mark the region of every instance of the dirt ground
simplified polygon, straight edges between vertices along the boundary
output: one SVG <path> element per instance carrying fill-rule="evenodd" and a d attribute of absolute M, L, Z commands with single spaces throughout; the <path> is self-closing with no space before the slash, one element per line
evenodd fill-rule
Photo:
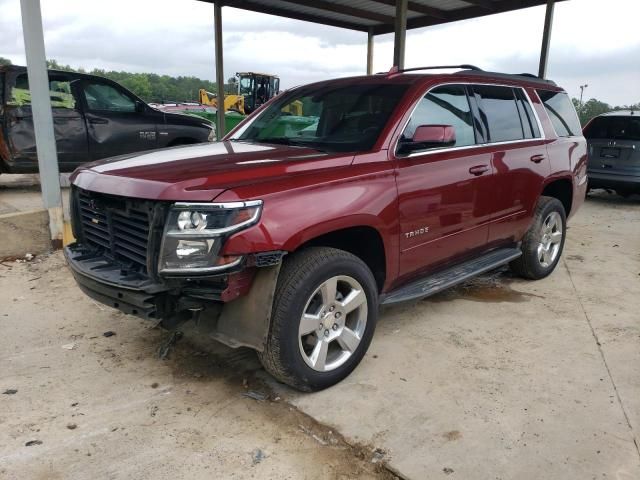
<path fill-rule="evenodd" d="M 277 385 L 265 375 L 250 350 L 232 350 L 211 344 L 189 328 L 163 360 L 157 355 L 172 337 L 147 323 L 93 302 L 77 289 L 60 253 L 37 257 L 33 261 L 0 263 L 0 325 L 4 328 L 0 363 L 0 479 L 122 479 L 233 478 L 302 479 L 393 478 L 392 472 L 403 478 L 515 479 L 601 479 L 634 480 L 640 478 L 640 455 L 637 432 L 640 427 L 640 247 L 639 197 L 626 200 L 601 192 L 592 196 L 571 224 L 563 260 L 552 276 L 540 282 L 524 282 L 504 272 L 493 273 L 427 300 L 384 310 L 369 352 L 358 369 L 341 384 L 318 394 L 301 394 Z"/>
<path fill-rule="evenodd" d="M 8 262 L 0 263 L 0 323 L 3 329 L 0 380 L 0 479 L 122 479 L 233 478 L 304 479 L 393 478 L 380 464 L 381 454 L 365 446 L 345 444 L 343 438 L 288 404 L 255 375 L 260 365 L 251 350 L 230 350 L 221 346 L 201 345 L 194 331 L 187 330 L 163 361 L 157 355 L 171 335 L 144 322 L 93 302 L 77 289 L 60 252 L 24 263 Z"/>

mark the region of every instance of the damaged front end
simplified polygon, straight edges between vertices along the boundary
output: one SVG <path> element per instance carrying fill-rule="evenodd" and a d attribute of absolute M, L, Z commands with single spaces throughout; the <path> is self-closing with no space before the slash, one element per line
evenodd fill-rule
<path fill-rule="evenodd" d="M 260 218 L 261 202 L 236 202 L 232 204 L 195 204 L 146 201 L 96 193 L 74 187 L 71 193 L 72 225 L 77 242 L 65 248 L 65 256 L 81 289 L 95 300 L 123 311 L 156 322 L 168 329 L 174 329 L 187 320 L 195 320 L 202 331 L 219 341 L 233 347 L 247 346 L 262 351 L 268 334 L 274 293 L 282 258 L 285 252 L 265 252 L 239 256 L 226 256 L 221 253 L 226 238 L 237 231 L 255 225 Z"/>

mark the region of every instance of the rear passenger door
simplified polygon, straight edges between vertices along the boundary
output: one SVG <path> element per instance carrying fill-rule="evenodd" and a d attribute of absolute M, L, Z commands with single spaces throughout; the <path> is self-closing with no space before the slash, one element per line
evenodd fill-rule
<path fill-rule="evenodd" d="M 494 174 L 492 178 L 492 215 L 489 231 L 488 242 L 497 244 L 514 241 L 522 237 L 530 223 L 537 199 L 550 170 L 545 143 L 541 133 L 541 128 L 525 91 L 518 87 L 491 85 L 473 85 L 473 91 L 479 109 L 483 132 L 490 156 Z"/>
<path fill-rule="evenodd" d="M 444 264 L 468 256 L 474 251 L 486 247 L 488 228 L 488 207 L 491 197 L 491 157 L 477 145 L 474 117 L 468 97 L 468 88 L 464 85 L 442 85 L 430 89 L 416 106 L 398 141 L 398 146 L 412 138 L 416 127 L 423 125 L 450 125 L 455 128 L 456 144 L 447 147 L 427 148 L 407 154 L 401 153 L 401 148 L 397 148 L 394 154 L 397 166 L 397 185 L 399 198 L 400 242 L 400 276 L 407 278 L 438 268 Z"/>

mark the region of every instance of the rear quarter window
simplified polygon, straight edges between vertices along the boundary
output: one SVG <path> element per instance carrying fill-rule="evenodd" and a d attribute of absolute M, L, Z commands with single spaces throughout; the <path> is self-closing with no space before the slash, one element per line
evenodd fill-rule
<path fill-rule="evenodd" d="M 573 105 L 566 92 L 558 92 L 543 90 L 536 90 L 542 102 L 554 128 L 556 133 L 560 137 L 565 137 L 581 135 L 581 126 L 577 114 Z"/>

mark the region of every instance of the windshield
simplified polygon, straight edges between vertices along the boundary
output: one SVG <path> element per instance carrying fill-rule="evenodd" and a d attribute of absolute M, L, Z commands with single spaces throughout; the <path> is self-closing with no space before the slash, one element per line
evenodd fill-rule
<path fill-rule="evenodd" d="M 252 77 L 248 76 L 241 76 L 239 82 L 239 94 L 242 95 L 250 95 L 252 94 L 253 86 L 253 81 Z"/>
<path fill-rule="evenodd" d="M 241 140 L 259 143 L 278 143 L 290 145 L 305 146 L 328 152 L 365 151 L 372 148 L 394 109 L 407 89 L 407 85 L 392 85 L 380 83 L 372 83 L 345 86 L 305 87 L 296 90 L 279 98 L 251 122 L 233 136 L 231 140 Z"/>
<path fill-rule="evenodd" d="M 640 117 L 624 116 L 608 116 L 604 117 L 597 117 L 591 122 L 585 130 L 584 134 L 586 139 L 608 139 L 640 141 Z"/>

